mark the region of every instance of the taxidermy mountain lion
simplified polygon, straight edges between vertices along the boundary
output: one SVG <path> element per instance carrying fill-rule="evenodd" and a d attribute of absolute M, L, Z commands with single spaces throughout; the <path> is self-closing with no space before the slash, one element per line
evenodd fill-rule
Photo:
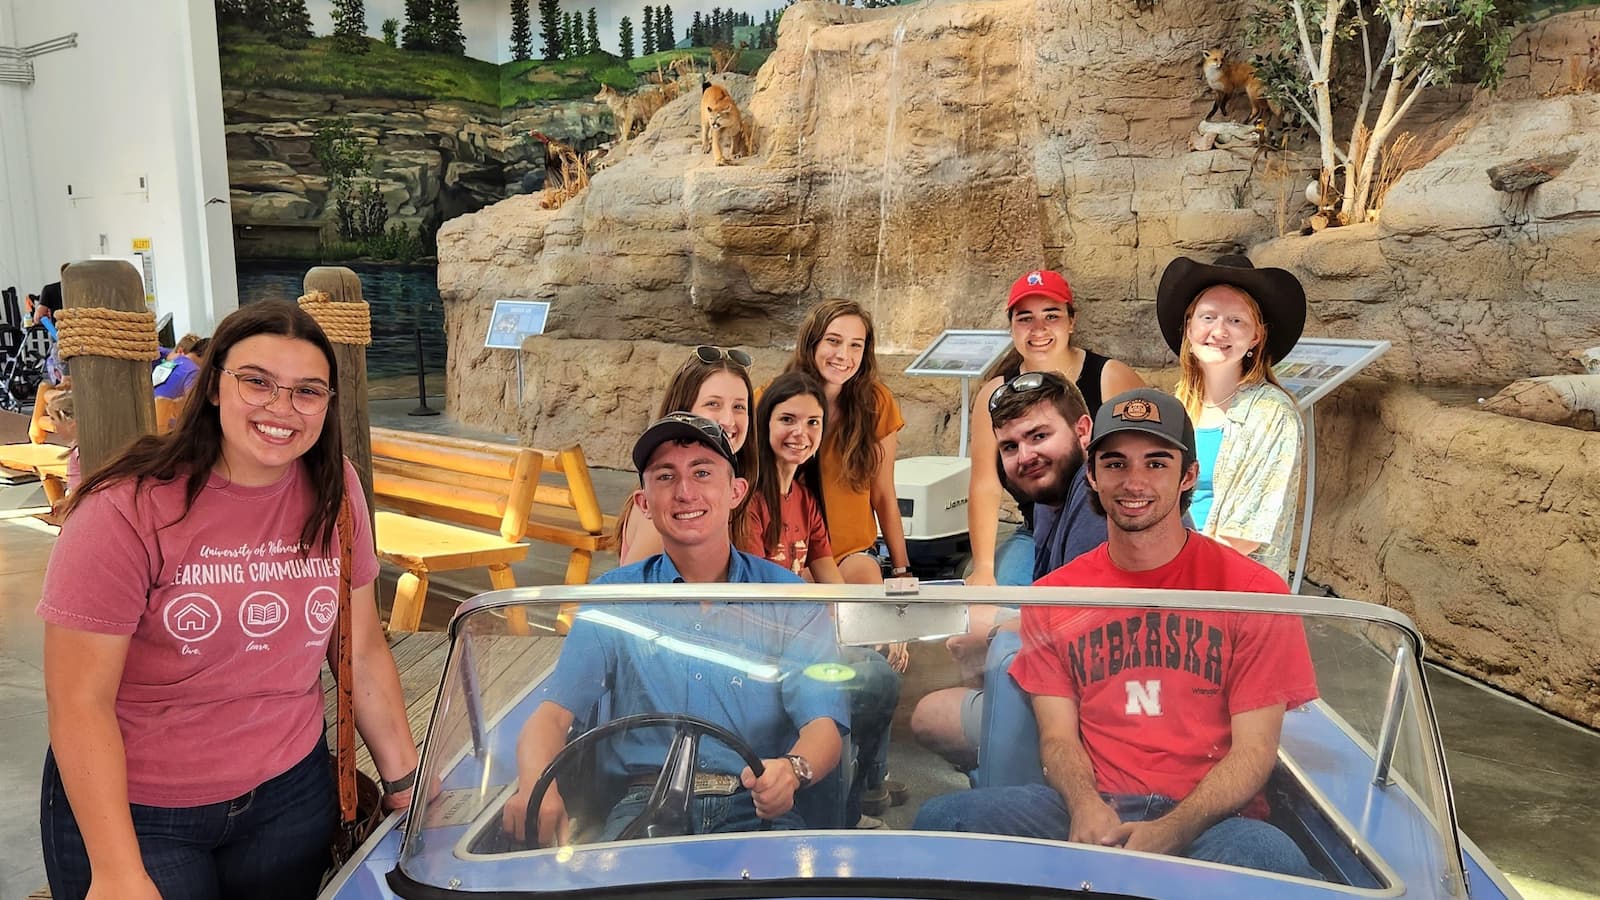
<path fill-rule="evenodd" d="M 737 105 L 727 90 L 702 78 L 701 123 L 702 152 L 711 152 L 714 165 L 729 165 L 734 157 L 743 155 L 748 139 L 745 123 Z"/>

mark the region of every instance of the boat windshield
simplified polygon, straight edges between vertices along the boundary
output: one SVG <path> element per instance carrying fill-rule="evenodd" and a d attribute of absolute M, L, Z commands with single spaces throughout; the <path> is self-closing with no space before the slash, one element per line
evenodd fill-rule
<path fill-rule="evenodd" d="M 1149 897 L 1219 896 L 1217 877 L 1253 880 L 1286 896 L 1463 892 L 1460 849 L 1415 629 L 1402 614 L 1358 602 L 1270 595 L 923 586 L 915 595 L 886 596 L 881 586 L 683 585 L 526 588 L 475 597 L 452 622 L 449 655 L 424 750 L 421 776 L 391 884 L 401 896 L 441 896 L 441 891 L 609 895 L 725 881 L 749 886 L 750 896 L 780 896 L 826 879 L 836 893 L 888 881 L 1068 888 Z"/>

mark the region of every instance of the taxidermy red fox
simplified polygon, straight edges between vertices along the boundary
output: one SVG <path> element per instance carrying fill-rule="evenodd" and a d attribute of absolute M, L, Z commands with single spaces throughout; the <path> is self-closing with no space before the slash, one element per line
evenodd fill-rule
<path fill-rule="evenodd" d="M 1276 105 L 1267 97 L 1265 86 L 1248 62 L 1226 62 L 1226 50 L 1212 49 L 1203 53 L 1203 69 L 1205 81 L 1214 94 L 1215 100 L 1212 108 L 1204 120 L 1209 120 L 1220 111 L 1225 117 L 1232 98 L 1242 91 L 1246 94 L 1250 102 L 1251 114 L 1246 123 L 1264 120 L 1270 115 L 1276 117 L 1279 111 Z"/>

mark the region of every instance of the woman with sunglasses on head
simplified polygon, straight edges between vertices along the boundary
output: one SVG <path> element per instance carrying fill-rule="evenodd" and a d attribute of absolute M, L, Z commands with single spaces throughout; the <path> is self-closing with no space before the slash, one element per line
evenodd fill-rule
<path fill-rule="evenodd" d="M 45 621 L 44 662 L 50 738 L 42 781 L 40 820 L 48 881 L 56 898 L 309 898 L 316 895 L 339 817 L 334 774 L 324 733 L 323 662 L 333 651 L 343 559 L 350 559 L 354 705 L 357 725 L 384 781 L 386 809 L 407 805 L 418 763 L 395 666 L 379 624 L 374 592 L 377 565 L 362 487 L 341 449 L 334 350 L 314 319 L 291 303 L 263 302 L 244 307 L 220 323 L 190 402 L 169 435 L 143 437 L 87 478 L 68 500 L 37 611 Z M 346 549 L 339 533 L 354 535 Z"/>
<path fill-rule="evenodd" d="M 875 341 L 870 315 L 854 301 L 835 298 L 813 307 L 802 325 L 796 347 L 785 372 L 804 372 L 820 382 L 827 400 L 825 413 L 828 426 L 819 456 L 824 506 L 834 557 L 846 583 L 875 583 L 883 580 L 880 564 L 870 553 L 880 530 L 889 552 L 894 575 L 909 574 L 909 561 L 896 494 L 894 467 L 899 431 L 905 423 L 894 397 L 876 376 Z M 905 660 L 892 658 L 903 671 Z"/>
<path fill-rule="evenodd" d="M 999 386 L 1026 372 L 1056 372 L 1075 384 L 1085 399 L 1091 418 L 1104 399 L 1145 385 L 1142 379 L 1126 364 L 1070 344 L 1075 327 L 1075 310 L 1071 288 L 1057 271 L 1037 270 L 1019 277 L 1011 287 L 1007 307 L 1013 345 L 986 373 L 973 407 L 970 440 L 971 467 L 967 510 L 973 562 L 966 584 L 1031 585 L 1034 562 L 1032 504 L 1022 503 L 1025 522 L 1004 547 L 997 548 L 999 512 L 1003 497 L 997 446 L 988 413 L 989 400 Z"/>
<path fill-rule="evenodd" d="M 697 348 L 672 377 L 657 412 L 658 419 L 674 411 L 689 411 L 721 424 L 738 461 L 738 474 L 750 481 L 752 490 L 747 493 L 745 505 L 755 493 L 755 446 L 748 441 L 753 393 L 749 372 L 751 357 L 743 350 L 704 345 Z M 636 496 L 630 496 L 618 518 L 619 556 L 621 565 L 628 565 L 662 552 L 659 535 L 648 518 L 631 514 L 636 505 Z M 736 540 L 744 508 L 742 504 L 734 518 Z"/>
<path fill-rule="evenodd" d="M 1209 265 L 1181 257 L 1166 266 L 1157 290 L 1156 312 L 1163 337 L 1179 358 L 1181 374 L 1175 393 L 1194 421 L 1200 474 L 1189 509 L 1198 530 L 1253 558 L 1288 579 L 1290 548 L 1299 495 L 1303 426 L 1295 399 L 1278 383 L 1271 367 L 1291 352 L 1304 327 L 1307 306 L 1303 288 L 1294 274 L 1279 268 L 1257 268 L 1244 256 L 1228 255 Z"/>

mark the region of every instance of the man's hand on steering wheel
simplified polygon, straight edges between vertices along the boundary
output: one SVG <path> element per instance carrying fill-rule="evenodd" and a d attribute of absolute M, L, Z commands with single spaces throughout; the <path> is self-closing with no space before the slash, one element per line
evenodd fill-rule
<path fill-rule="evenodd" d="M 761 777 L 756 777 L 748 766 L 740 773 L 741 784 L 751 792 L 756 812 L 759 818 L 773 820 L 787 813 L 794 806 L 794 797 L 801 784 L 788 758 L 764 759 L 765 770 Z"/>
<path fill-rule="evenodd" d="M 539 832 L 537 846 L 552 846 L 570 844 L 570 820 L 558 789 L 553 787 L 547 791 L 540 808 L 538 828 Z M 503 810 L 503 829 L 521 843 L 526 841 L 527 806 L 532 785 L 520 788 L 508 801 Z M 549 835 L 554 835 L 554 842 L 546 840 Z"/>

